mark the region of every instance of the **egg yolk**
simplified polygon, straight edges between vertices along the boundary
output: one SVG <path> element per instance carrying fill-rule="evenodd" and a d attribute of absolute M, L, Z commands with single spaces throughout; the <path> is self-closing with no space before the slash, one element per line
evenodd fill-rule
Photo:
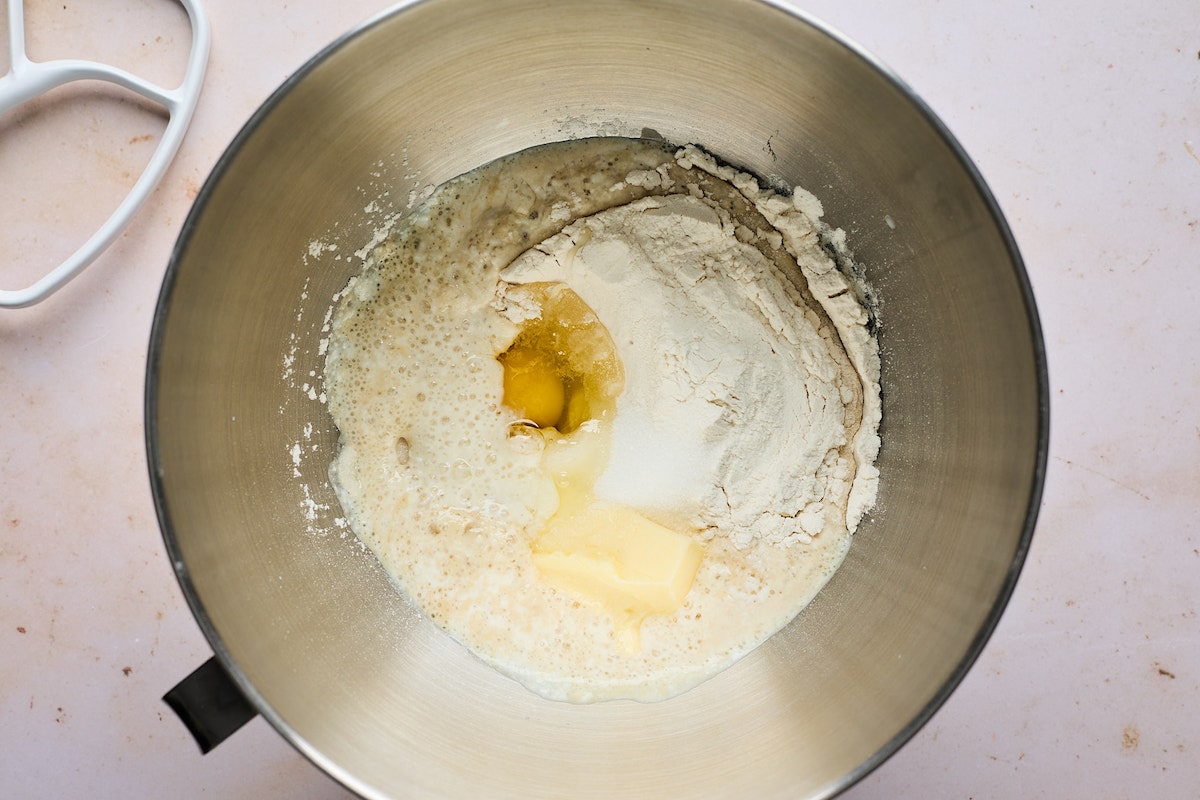
<path fill-rule="evenodd" d="M 538 351 L 527 347 L 514 347 L 507 351 L 503 360 L 504 370 L 504 402 L 523 418 L 542 428 L 555 427 L 563 413 L 566 402 L 565 387 L 551 360 Z"/>
<path fill-rule="evenodd" d="M 503 403 L 524 419 L 543 429 L 556 428 L 559 433 L 570 434 L 590 419 L 608 417 L 615 408 L 615 400 L 624 386 L 624 374 L 610 334 L 591 309 L 573 290 L 560 282 L 541 282 L 525 286 L 541 307 L 541 317 L 527 322 L 509 348 L 497 357 L 504 368 Z"/>

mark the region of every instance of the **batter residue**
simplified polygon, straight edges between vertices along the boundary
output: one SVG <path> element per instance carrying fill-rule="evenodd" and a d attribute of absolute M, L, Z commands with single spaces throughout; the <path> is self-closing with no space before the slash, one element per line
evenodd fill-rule
<path fill-rule="evenodd" d="M 334 313 L 325 369 L 326 394 L 341 440 L 330 474 L 352 530 L 370 547 L 416 605 L 481 658 L 545 697 L 578 702 L 625 698 L 652 702 L 682 692 L 729 665 L 795 617 L 841 564 L 859 520 L 875 501 L 879 411 L 879 357 L 860 294 L 820 245 L 820 203 L 805 191 L 776 194 L 691 146 L 679 149 L 643 140 L 587 139 L 539 147 L 499 160 L 444 184 L 380 246 L 342 294 Z"/>

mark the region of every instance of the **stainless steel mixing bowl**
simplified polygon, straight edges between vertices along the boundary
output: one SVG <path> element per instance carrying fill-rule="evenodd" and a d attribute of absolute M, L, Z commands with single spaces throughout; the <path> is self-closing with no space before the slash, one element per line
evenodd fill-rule
<path fill-rule="evenodd" d="M 194 205 L 169 265 L 152 333 L 147 376 L 147 439 L 152 482 L 165 540 L 181 585 L 219 660 L 251 703 L 298 749 L 349 788 L 369 797 L 827 797 L 845 788 L 888 757 L 924 723 L 960 681 L 997 622 L 1027 551 L 1044 475 L 1048 414 L 1044 353 L 1032 296 L 1017 250 L 993 199 L 956 142 L 913 93 L 858 49 L 809 20 L 756 0 L 429 0 L 399 7 L 338 41 L 292 77 L 254 116 L 223 156 Z M 323 316 L 382 218 L 405 207 L 411 193 L 533 144 L 593 134 L 640 135 L 644 130 L 705 146 L 727 162 L 818 193 L 831 223 L 842 227 L 878 296 L 884 397 L 880 503 L 858 532 L 847 561 L 818 599 L 787 628 L 732 668 L 676 700 L 577 706 L 544 701 L 483 665 L 407 606 L 374 560 L 337 524 L 338 504 L 323 477 L 336 435 L 318 394 Z"/>

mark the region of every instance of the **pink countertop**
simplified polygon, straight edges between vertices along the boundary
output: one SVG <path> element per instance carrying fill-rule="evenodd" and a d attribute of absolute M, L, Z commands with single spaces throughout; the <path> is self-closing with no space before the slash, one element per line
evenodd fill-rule
<path fill-rule="evenodd" d="M 809 0 L 803 6 L 876 53 L 922 95 L 967 148 L 1000 201 L 1025 256 L 1045 329 L 1052 390 L 1051 456 L 1044 504 L 1029 559 L 999 628 L 961 687 L 910 744 L 844 796 L 851 798 L 1192 798 L 1200 796 L 1200 327 L 1200 19 L 1194 0 L 1150 3 Z M 152 312 L 170 249 L 191 201 L 225 145 L 269 92 L 332 38 L 388 5 L 383 0 L 210 2 L 213 47 L 203 96 L 180 154 L 152 199 L 116 244 L 79 278 L 40 306 L 0 312 L 0 700 L 0 796 L 19 798 L 100 797 L 344 797 L 345 792 L 296 753 L 260 718 L 204 757 L 159 697 L 210 654 L 165 557 L 148 487 L 142 433 L 143 373 Z M 149 108 L 88 87 L 0 118 L 0 287 L 16 288 L 71 251 L 104 218 L 145 162 L 163 123 Z M 100 57 L 170 85 L 181 75 L 189 37 L 184 11 L 168 0 L 113 0 L 103 3 L 26 0 L 31 57 Z"/>

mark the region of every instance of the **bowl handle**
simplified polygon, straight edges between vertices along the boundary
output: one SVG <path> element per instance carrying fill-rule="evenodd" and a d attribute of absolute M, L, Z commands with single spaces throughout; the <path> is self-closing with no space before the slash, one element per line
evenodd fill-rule
<path fill-rule="evenodd" d="M 204 754 L 209 752 L 258 714 L 257 710 L 245 697 L 214 655 L 168 692 L 163 698 L 189 730 Z"/>

